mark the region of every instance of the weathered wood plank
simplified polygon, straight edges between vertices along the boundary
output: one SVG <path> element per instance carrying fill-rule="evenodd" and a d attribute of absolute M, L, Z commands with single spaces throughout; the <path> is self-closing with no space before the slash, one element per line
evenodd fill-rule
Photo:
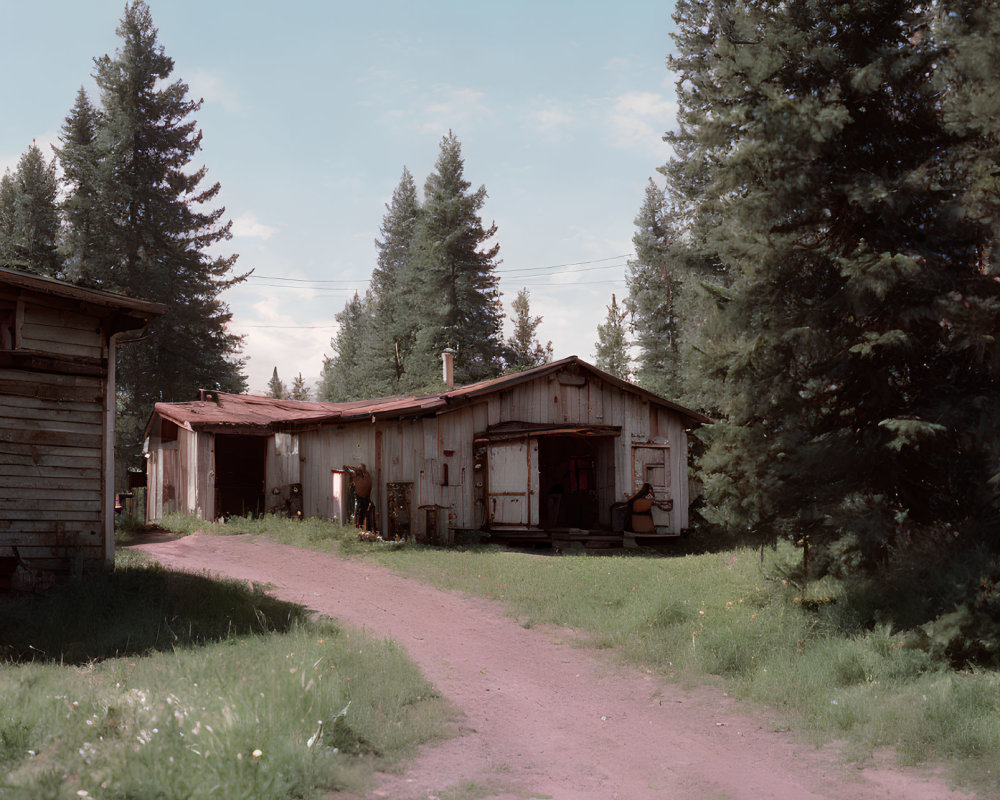
<path fill-rule="evenodd" d="M 38 383 L 74 387 L 89 387 L 100 388 L 102 383 L 99 377 L 68 373 L 64 374 L 47 372 L 33 373 L 18 369 L 7 368 L 0 365 L 0 387 L 6 382 L 34 384 Z"/>
<path fill-rule="evenodd" d="M 61 482 L 78 481 L 101 481 L 101 471 L 98 464 L 92 467 L 62 466 L 48 466 L 42 467 L 35 464 L 7 463 L 0 453 L 0 484 L 12 486 L 18 485 L 15 481 L 34 481 L 36 486 L 38 480 L 56 480 Z"/>
<path fill-rule="evenodd" d="M 104 377 L 107 373 L 107 366 L 102 358 L 83 355 L 61 354 L 32 349 L 10 351 L 0 351 L 0 368 L 7 370 L 13 369 L 23 372 L 29 371 L 35 373 L 62 375 Z"/>
<path fill-rule="evenodd" d="M 97 497 L 101 497 L 101 478 L 99 474 L 88 478 L 80 477 L 55 476 L 50 474 L 27 476 L 17 476 L 5 475 L 0 468 L 0 496 L 4 495 L 4 489 L 10 489 L 10 496 L 27 497 L 36 496 L 29 493 L 35 490 L 51 492 L 51 496 L 67 491 L 93 492 Z"/>
<path fill-rule="evenodd" d="M 100 449 L 69 446 L 43 446 L 5 441 L 0 437 L 0 457 L 8 464 L 45 467 L 52 466 L 81 467 L 100 467 L 102 463 L 102 453 Z"/>
<path fill-rule="evenodd" d="M 74 519 L 61 521 L 30 519 L 0 519 L 0 535 L 8 533 L 15 534 L 39 534 L 50 533 L 54 536 L 73 536 L 79 534 L 92 535 L 100 538 L 99 521 Z"/>
<path fill-rule="evenodd" d="M 45 430 L 28 430 L 10 427 L 7 420 L 0 419 L 0 441 L 21 444 L 47 446 L 65 446 L 69 447 L 78 446 L 82 448 L 99 449 L 103 442 L 103 437 L 99 434 Z"/>
<path fill-rule="evenodd" d="M 76 376 L 54 376 L 69 379 L 58 383 L 28 380 L 8 380 L 0 377 L 0 395 L 34 398 L 52 401 L 64 401 L 99 404 L 103 407 L 103 390 L 99 379 L 91 379 L 94 383 L 79 384 L 72 381 Z M 39 377 L 45 373 L 21 372 L 21 376 Z"/>
<path fill-rule="evenodd" d="M 95 486 L 71 487 L 59 485 L 16 487 L 16 493 L 6 500 L 0 499 L 0 507 L 10 507 L 12 502 L 39 500 L 55 505 L 58 500 L 58 507 L 62 508 L 65 500 L 66 506 L 77 501 L 91 500 L 100 502 L 101 498 L 100 483 Z M 9 486 L 6 480 L 0 480 L 0 487 Z"/>
<path fill-rule="evenodd" d="M 32 548 L 58 546 L 71 547 L 82 547 L 100 544 L 100 534 L 95 531 L 64 531 L 51 528 L 20 532 L 6 532 L 0 533 L 0 547 L 6 547 L 17 546 L 23 558 L 26 549 Z"/>
<path fill-rule="evenodd" d="M 102 425 L 104 416 L 100 407 L 92 403 L 83 404 L 81 403 L 65 404 L 33 398 L 13 398 L 0 396 L 0 418 L 21 419 L 54 420 Z M 66 405 L 74 405 L 68 409 Z"/>
<path fill-rule="evenodd" d="M 102 504 L 100 500 L 86 499 L 73 499 L 67 500 L 39 498 L 32 498 L 24 499 L 12 498 L 0 501 L 0 518 L 10 519 L 23 518 L 23 513 L 19 516 L 13 516 L 21 512 L 29 512 L 36 513 L 41 517 L 56 519 L 66 519 L 67 517 L 55 516 L 49 516 L 53 513 L 69 513 L 77 515 L 93 513 L 99 514 Z M 86 494 L 92 497 L 92 492 Z"/>
<path fill-rule="evenodd" d="M 26 322 L 21 329 L 21 346 L 28 349 L 68 356 L 80 356 L 100 359 L 104 354 L 102 337 L 96 333 L 36 324 Z"/>
<path fill-rule="evenodd" d="M 17 397 L 0 395 L 0 405 L 6 405 L 14 407 L 45 411 L 54 411 L 72 413 L 94 413 L 99 415 L 103 412 L 103 407 L 90 401 L 83 402 L 79 401 L 53 400 L 38 397 L 18 396 Z"/>
<path fill-rule="evenodd" d="M 75 527 L 95 526 L 95 531 L 100 524 L 101 518 L 100 511 L 81 511 L 71 510 L 47 511 L 43 514 L 34 510 L 12 509 L 0 508 L 0 530 L 6 530 L 17 529 L 19 524 L 32 524 L 42 521 L 48 521 L 50 526 L 55 522 L 63 522 Z M 4 520 L 11 524 L 4 525 Z"/>
<path fill-rule="evenodd" d="M 45 324 L 63 328 L 71 328 L 83 331 L 100 332 L 100 323 L 94 316 L 69 310 L 54 308 L 48 305 L 43 305 L 36 303 L 26 302 L 25 307 L 26 323 L 30 321 L 37 324 Z"/>
<path fill-rule="evenodd" d="M 101 436 L 103 432 L 103 427 L 100 421 L 90 422 L 71 417 L 43 419 L 22 417 L 17 413 L 9 415 L 0 415 L 0 428 L 16 428 L 23 431 L 47 431 Z"/>

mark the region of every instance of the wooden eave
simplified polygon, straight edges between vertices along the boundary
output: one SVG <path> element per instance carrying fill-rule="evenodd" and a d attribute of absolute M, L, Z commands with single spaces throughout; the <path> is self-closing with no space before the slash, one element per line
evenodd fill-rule
<path fill-rule="evenodd" d="M 106 329 L 111 333 L 141 328 L 154 318 L 166 312 L 166 305 L 100 290 L 83 287 L 46 277 L 0 267 L 0 287 L 10 287 L 19 290 L 19 299 L 37 302 L 44 298 L 56 299 L 75 307 L 82 312 L 107 321 Z"/>

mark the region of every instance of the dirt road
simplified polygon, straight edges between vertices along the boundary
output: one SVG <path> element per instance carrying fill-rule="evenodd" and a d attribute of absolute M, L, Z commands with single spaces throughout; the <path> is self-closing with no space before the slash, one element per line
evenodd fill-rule
<path fill-rule="evenodd" d="M 523 628 L 492 602 L 434 589 L 376 566 L 275 544 L 260 537 L 199 535 L 137 545 L 169 567 L 199 572 L 206 571 L 273 585 L 276 596 L 401 643 L 431 682 L 463 713 L 462 735 L 424 750 L 402 776 L 382 776 L 382 785 L 369 796 L 406 800 L 430 800 L 473 783 L 489 792 L 469 794 L 499 800 L 544 796 L 560 800 L 640 800 L 647 797 L 674 800 L 872 800 L 968 798 L 932 776 L 886 767 L 860 769 L 840 761 L 833 750 L 818 751 L 798 745 L 766 723 L 739 713 L 736 705 L 717 690 L 686 692 L 656 676 L 617 664 L 605 653 L 572 647 L 573 631 L 550 628 Z"/>

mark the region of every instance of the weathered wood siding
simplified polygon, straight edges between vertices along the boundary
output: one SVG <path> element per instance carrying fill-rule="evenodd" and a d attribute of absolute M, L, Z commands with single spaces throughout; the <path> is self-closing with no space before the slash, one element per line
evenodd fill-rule
<path fill-rule="evenodd" d="M 17 310 L 18 331 L 13 352 L 28 351 L 47 357 L 81 359 L 80 375 L 65 367 L 0 368 L 0 550 L 16 546 L 19 554 L 33 569 L 60 574 L 76 574 L 101 568 L 112 557 L 105 522 L 106 457 L 105 446 L 107 383 L 106 366 L 108 347 L 99 320 L 86 315 L 21 300 Z M 6 302 L 18 302 L 13 295 Z"/>
<path fill-rule="evenodd" d="M 340 510 L 335 507 L 333 492 L 333 469 L 342 469 L 344 465 L 359 466 L 364 463 L 375 477 L 375 433 L 373 424 L 366 422 L 342 426 L 332 426 L 299 432 L 300 475 L 303 491 L 303 515 L 340 520 Z M 383 504 L 381 486 L 373 484 L 373 501 Z"/>

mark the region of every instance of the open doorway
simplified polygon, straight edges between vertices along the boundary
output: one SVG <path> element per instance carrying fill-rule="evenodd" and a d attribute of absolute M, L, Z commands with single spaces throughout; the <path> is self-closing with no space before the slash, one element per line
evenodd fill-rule
<path fill-rule="evenodd" d="M 538 461 L 541 526 L 546 529 L 577 528 L 588 530 L 600 527 L 602 519 L 601 509 L 608 501 L 609 496 L 602 485 L 600 476 L 606 472 L 606 465 L 611 451 L 610 438 L 566 435 L 540 437 Z"/>
<path fill-rule="evenodd" d="M 256 516 L 264 511 L 267 445 L 271 437 L 222 434 L 215 434 L 215 516 Z"/>

